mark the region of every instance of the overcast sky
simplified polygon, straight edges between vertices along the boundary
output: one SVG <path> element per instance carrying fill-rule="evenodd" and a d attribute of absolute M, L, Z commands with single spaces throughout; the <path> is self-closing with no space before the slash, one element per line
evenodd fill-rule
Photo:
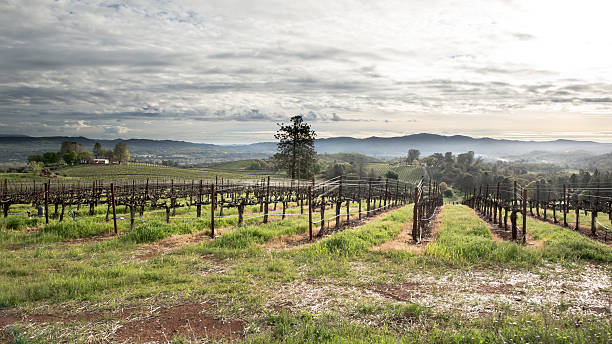
<path fill-rule="evenodd" d="M 96 138 L 141 138 L 172 139 L 216 143 L 238 143 L 272 140 L 277 123 L 295 114 L 303 114 L 320 136 L 393 136 L 424 132 L 541 140 L 563 138 L 612 142 L 612 1 L 481 0 L 447 1 L 427 0 L 369 1 L 328 0 L 322 1 L 199 0 L 187 1 L 150 0 L 118 1 L 61 0 L 0 0 L 0 134 L 53 135 L 80 135 Z"/>

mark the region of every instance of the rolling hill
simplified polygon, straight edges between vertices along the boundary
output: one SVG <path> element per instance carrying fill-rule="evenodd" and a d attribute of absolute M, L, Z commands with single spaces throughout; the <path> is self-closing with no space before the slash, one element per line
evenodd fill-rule
<path fill-rule="evenodd" d="M 534 151 L 542 151 L 560 153 L 575 151 L 582 151 L 595 155 L 612 153 L 612 143 L 601 143 L 589 141 L 558 140 L 552 141 L 525 141 L 484 138 L 474 138 L 460 135 L 448 136 L 432 134 L 415 134 L 398 137 L 374 137 L 364 138 L 340 137 L 316 139 L 316 147 L 318 154 L 358 153 L 385 159 L 404 156 L 409 149 L 419 149 L 422 155 L 451 151 L 455 153 L 473 151 L 478 155 L 488 158 L 525 154 Z M 26 157 L 31 154 L 58 150 L 62 141 L 75 141 L 81 144 L 87 149 L 91 150 L 95 142 L 100 142 L 105 149 L 110 149 L 121 140 L 126 142 L 134 160 L 141 161 L 155 161 L 170 160 L 187 164 L 207 164 L 238 160 L 269 157 L 276 151 L 276 142 L 265 142 L 242 145 L 219 145 L 168 140 L 129 139 L 99 140 L 82 137 L 50 137 L 0 136 L 0 149 L 4 154 L 0 154 L 0 162 L 25 162 Z"/>

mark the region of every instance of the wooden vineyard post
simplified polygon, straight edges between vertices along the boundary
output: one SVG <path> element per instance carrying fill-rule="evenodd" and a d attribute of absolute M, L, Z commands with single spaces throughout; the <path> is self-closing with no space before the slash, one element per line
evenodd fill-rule
<path fill-rule="evenodd" d="M 540 196 L 539 189 L 539 182 L 536 182 L 536 213 L 538 217 L 540 217 L 540 213 L 539 209 L 540 205 L 540 201 L 539 196 Z"/>
<path fill-rule="evenodd" d="M 597 205 L 594 199 L 593 195 L 591 195 L 591 200 L 590 204 L 591 210 L 591 231 L 593 236 L 595 236 L 596 232 L 596 228 L 595 224 L 597 213 Z M 597 189 L 597 196 L 599 195 L 599 191 Z"/>
<path fill-rule="evenodd" d="M 507 206 L 505 207 L 504 208 L 504 230 L 508 230 L 508 206 Z"/>
<path fill-rule="evenodd" d="M 201 179 L 200 178 L 199 185 L 198 196 L 197 201 L 198 203 L 196 207 L 196 217 L 199 218 L 201 217 L 201 207 L 202 199 L 203 187 L 203 183 Z"/>
<path fill-rule="evenodd" d="M 238 225 L 239 227 L 242 226 L 243 222 L 243 218 L 244 208 L 245 206 L 244 201 L 240 201 L 240 202 L 238 205 Z"/>
<path fill-rule="evenodd" d="M 267 179 L 267 184 L 265 200 L 264 209 L 264 218 L 263 223 L 267 223 L 268 221 L 269 206 L 269 202 L 270 182 L 270 176 L 268 176 Z"/>
<path fill-rule="evenodd" d="M 547 202 L 543 204 L 543 212 L 544 220 L 548 219 L 547 218 L 547 206 L 550 201 L 550 190 L 547 195 Z"/>
<path fill-rule="evenodd" d="M 578 199 L 576 199 L 576 205 L 575 209 L 576 215 L 575 230 L 579 230 L 579 213 L 580 208 L 579 206 Z"/>
<path fill-rule="evenodd" d="M 65 200 L 66 199 L 62 198 L 61 205 L 61 210 L 60 215 L 59 222 L 62 222 L 64 217 L 65 209 Z M 63 183 L 62 186 L 62 195 L 65 195 L 65 191 Z"/>
<path fill-rule="evenodd" d="M 517 204 L 517 183 L 518 182 L 514 181 L 513 194 L 513 205 L 516 206 Z"/>
<path fill-rule="evenodd" d="M 385 183 L 384 203 L 384 209 L 387 210 L 388 206 L 388 178 L 386 178 Z"/>
<path fill-rule="evenodd" d="M 485 205 L 484 214 L 486 219 L 490 220 L 489 211 L 489 184 L 486 185 L 485 200 Z"/>
<path fill-rule="evenodd" d="M 564 183 L 563 188 L 563 225 L 564 227 L 568 227 L 567 219 L 568 203 L 568 199 L 566 186 Z"/>
<path fill-rule="evenodd" d="M 304 214 L 304 199 L 303 195 L 300 191 L 300 181 L 298 178 L 297 183 L 297 196 L 299 197 L 300 209 L 300 214 Z"/>
<path fill-rule="evenodd" d="M 89 205 L 90 207 L 89 212 L 89 216 L 93 216 L 94 214 L 94 209 L 95 205 L 94 198 L 96 185 L 95 181 L 93 182 L 92 183 L 92 194 Z"/>
<path fill-rule="evenodd" d="M 111 202 L 113 218 L 114 234 L 117 235 L 118 233 L 117 223 L 116 214 L 116 208 L 114 192 L 114 183 L 111 183 Z"/>
<path fill-rule="evenodd" d="M 358 183 L 358 197 L 357 195 L 358 201 L 358 219 L 361 220 L 362 218 L 362 206 L 361 187 L 361 180 L 359 180 Z"/>
<path fill-rule="evenodd" d="M 320 216 L 321 220 L 320 223 L 320 228 L 318 236 L 320 236 L 324 233 L 323 230 L 324 232 L 325 217 L 324 219 L 325 213 L 325 206 L 326 208 L 325 200 L 324 196 L 321 196 L 321 207 Z"/>
<path fill-rule="evenodd" d="M 597 212 L 595 211 L 595 207 L 594 209 L 592 204 L 591 213 L 591 231 L 593 236 L 595 236 L 596 232 L 596 228 L 595 224 Z"/>
<path fill-rule="evenodd" d="M 48 224 L 49 224 L 48 206 L 49 192 L 49 184 L 47 183 L 45 183 L 44 199 L 45 205 L 45 223 Z M 5 187 L 6 189 L 6 186 Z"/>
<path fill-rule="evenodd" d="M 222 217 L 223 217 L 224 201 L 224 186 L 225 186 L 223 177 L 222 179 L 221 177 L 220 198 L 220 204 L 219 208 L 220 208 L 219 212 L 219 216 Z"/>
<path fill-rule="evenodd" d="M 145 205 L 149 197 L 148 195 L 149 191 L 149 179 L 147 178 L 145 186 L 144 198 L 142 201 L 142 202 L 140 210 L 140 216 L 142 217 L 144 213 L 144 211 Z"/>
<path fill-rule="evenodd" d="M 340 211 L 342 200 L 341 202 L 342 196 L 342 190 L 343 178 L 344 177 L 340 176 L 339 184 L 338 193 L 336 204 L 336 221 L 335 228 L 337 229 L 339 228 L 341 219 L 340 218 Z"/>
<path fill-rule="evenodd" d="M 215 215 L 216 199 L 215 188 L 215 184 L 211 184 L 211 192 L 210 196 L 211 204 L 211 238 L 214 238 L 215 234 Z"/>
<path fill-rule="evenodd" d="M 108 187 L 106 190 L 107 211 L 106 209 L 105 223 L 109 221 L 109 217 L 110 211 L 112 204 L 110 194 L 110 190 Z"/>
<path fill-rule="evenodd" d="M 309 222 L 309 240 L 311 241 L 313 240 L 312 221 L 312 206 L 313 208 L 312 199 L 312 188 L 310 185 L 308 188 L 308 202 Z"/>
<path fill-rule="evenodd" d="M 346 212 L 347 224 L 349 224 L 350 220 L 350 201 L 348 198 L 346 201 Z"/>
<path fill-rule="evenodd" d="M 398 198 L 399 186 L 399 182 L 400 181 L 396 180 L 396 188 L 394 198 L 394 206 L 397 207 L 398 203 Z"/>
<path fill-rule="evenodd" d="M 527 210 L 526 211 L 527 204 L 526 206 L 527 194 L 526 189 L 524 189 L 523 192 L 523 204 L 522 215 L 523 229 L 522 227 L 523 235 L 523 239 L 522 237 L 523 244 L 526 244 L 526 232 Z"/>
<path fill-rule="evenodd" d="M 500 188 L 500 184 L 498 181 L 497 185 L 496 196 L 495 201 L 493 205 L 493 223 L 496 224 L 497 224 L 497 213 L 499 198 Z"/>
<path fill-rule="evenodd" d="M 419 224 L 418 218 L 419 214 L 418 213 L 418 206 L 419 196 L 418 191 L 419 191 L 418 187 L 415 187 L 414 193 L 414 197 L 413 218 L 413 226 L 412 233 L 413 239 L 416 243 L 418 241 L 417 237 L 418 233 L 418 222 Z"/>
<path fill-rule="evenodd" d="M 366 209 L 366 217 L 368 217 L 370 216 L 371 204 L 371 197 L 372 181 L 370 177 L 369 179 L 369 183 L 367 200 Z"/>
<path fill-rule="evenodd" d="M 502 217 L 503 203 L 500 197 L 502 196 L 498 197 L 498 206 L 499 216 L 498 225 L 501 227 L 503 220 L 502 222 L 503 215 Z"/>
<path fill-rule="evenodd" d="M 553 223 L 558 223 L 556 212 L 556 207 L 557 203 L 555 198 L 553 201 L 552 207 L 553 213 Z M 549 194 L 549 198 L 550 200 L 550 196 Z"/>

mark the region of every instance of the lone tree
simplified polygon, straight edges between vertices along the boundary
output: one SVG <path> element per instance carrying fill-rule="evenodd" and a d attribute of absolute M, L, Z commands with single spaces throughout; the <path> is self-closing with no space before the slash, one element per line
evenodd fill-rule
<path fill-rule="evenodd" d="M 126 143 L 122 142 L 116 144 L 113 150 L 113 156 L 114 160 L 119 162 L 122 163 L 127 163 L 128 162 L 130 158 L 130 154 L 127 148 L 127 147 Z"/>
<path fill-rule="evenodd" d="M 410 164 L 419 158 L 420 154 L 420 151 L 417 149 L 409 149 L 408 154 L 407 160 L 408 164 Z"/>
<path fill-rule="evenodd" d="M 311 128 L 309 124 L 305 123 L 301 115 L 297 115 L 290 119 L 291 123 L 287 124 L 278 124 L 281 126 L 274 137 L 279 140 L 277 147 L 277 152 L 274 157 L 278 168 L 286 170 L 292 179 L 299 178 L 311 178 L 316 172 L 316 152 L 314 148 L 314 142 L 316 134 Z"/>

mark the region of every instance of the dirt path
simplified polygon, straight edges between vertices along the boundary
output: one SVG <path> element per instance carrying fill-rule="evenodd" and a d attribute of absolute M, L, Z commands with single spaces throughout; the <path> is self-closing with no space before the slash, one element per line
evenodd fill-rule
<path fill-rule="evenodd" d="M 94 323 L 105 321 L 115 323 L 112 332 L 107 334 L 105 341 L 109 341 L 125 343 L 144 342 L 169 342 L 174 336 L 179 335 L 192 339 L 199 338 L 211 338 L 229 341 L 243 337 L 245 325 L 244 321 L 237 319 L 225 321 L 213 315 L 215 313 L 213 307 L 205 303 L 190 303 L 164 307 L 146 308 L 121 308 L 117 312 L 95 313 L 86 312 L 71 314 L 35 314 L 0 311 L 0 342 L 12 342 L 12 338 L 4 329 L 8 326 L 19 323 L 24 324 L 33 323 L 44 324 L 77 322 Z"/>
<path fill-rule="evenodd" d="M 360 281 L 355 284 L 338 283 L 328 280 L 298 280 L 287 283 L 274 295 L 267 300 L 266 308 L 273 309 L 281 308 L 293 312 L 308 312 L 314 314 L 324 314 L 332 309 L 343 316 L 350 317 L 351 321 L 362 322 L 367 326 L 384 326 L 388 324 L 380 320 L 375 312 L 371 317 L 355 312 L 355 304 L 379 304 L 383 302 L 401 302 L 416 303 L 441 314 L 452 312 L 460 312 L 466 316 L 473 317 L 511 312 L 521 313 L 542 312 L 543 307 L 549 308 L 557 314 L 568 312 L 575 314 L 609 317 L 612 313 L 610 306 L 610 287 L 609 268 L 601 265 L 589 263 L 580 268 L 580 273 L 562 264 L 549 264 L 527 270 L 496 266 L 449 269 L 440 274 L 425 270 L 406 268 L 401 282 L 394 283 L 393 274 L 384 279 L 374 278 L 368 272 L 376 270 L 375 262 L 361 262 L 352 264 L 354 270 Z"/>
<path fill-rule="evenodd" d="M 404 224 L 400 233 L 393 239 L 371 249 L 373 251 L 382 252 L 407 250 L 414 253 L 421 254 L 429 243 L 435 239 L 441 223 L 441 215 L 444 207 L 442 205 L 437 212 L 433 220 L 426 228 L 424 232 L 424 237 L 421 243 L 418 244 L 413 240 L 412 235 L 413 222 L 411 221 Z"/>

